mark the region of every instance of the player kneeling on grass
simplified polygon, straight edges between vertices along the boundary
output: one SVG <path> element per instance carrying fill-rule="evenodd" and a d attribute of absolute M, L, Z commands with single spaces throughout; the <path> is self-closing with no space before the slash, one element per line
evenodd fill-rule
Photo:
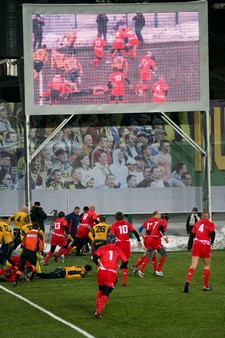
<path fill-rule="evenodd" d="M 35 276 L 36 278 L 45 279 L 65 278 L 71 279 L 72 278 L 80 278 L 85 276 L 87 272 L 91 271 L 92 270 L 92 266 L 90 265 L 80 266 L 82 265 L 74 265 L 76 266 L 66 267 L 62 267 L 60 266 L 54 269 L 54 270 L 47 273 L 36 273 Z"/>
<path fill-rule="evenodd" d="M 109 234 L 107 238 L 107 244 L 99 248 L 95 253 L 93 257 L 93 261 L 98 267 L 98 283 L 99 289 L 96 295 L 96 310 L 94 316 L 97 319 L 101 319 L 101 313 L 103 309 L 107 303 L 109 295 L 114 288 L 118 280 L 117 273 L 117 269 L 119 260 L 122 260 L 121 269 L 128 264 L 127 258 L 121 249 L 115 246 L 116 238 L 114 234 Z"/>
<path fill-rule="evenodd" d="M 210 273 L 211 251 L 211 246 L 213 245 L 215 238 L 215 224 L 209 220 L 210 216 L 208 212 L 203 212 L 201 220 L 196 222 L 192 230 L 192 236 L 194 240 L 192 251 L 192 261 L 191 265 L 188 270 L 187 276 L 187 280 L 185 284 L 184 290 L 185 294 L 189 292 L 189 284 L 196 269 L 198 265 L 200 258 L 202 258 L 204 263 L 204 268 L 203 275 L 204 279 L 203 286 L 203 291 L 211 291 L 212 289 L 208 284 Z"/>

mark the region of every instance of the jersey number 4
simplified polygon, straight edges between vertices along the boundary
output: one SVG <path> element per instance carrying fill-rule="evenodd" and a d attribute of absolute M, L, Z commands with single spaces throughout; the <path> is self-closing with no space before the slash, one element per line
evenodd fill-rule
<path fill-rule="evenodd" d="M 204 224 L 201 224 L 198 230 L 200 232 L 204 232 Z"/>

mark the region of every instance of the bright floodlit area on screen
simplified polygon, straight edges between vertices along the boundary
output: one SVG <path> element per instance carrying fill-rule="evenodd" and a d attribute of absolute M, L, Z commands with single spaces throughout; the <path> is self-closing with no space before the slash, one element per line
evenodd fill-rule
<path fill-rule="evenodd" d="M 50 6 L 47 10 L 39 15 L 40 11 L 32 11 L 30 21 L 32 28 L 31 33 L 25 32 L 25 39 L 29 39 L 32 46 L 32 52 L 25 52 L 32 60 L 28 60 L 28 65 L 32 63 L 33 69 L 27 68 L 25 80 L 31 78 L 32 86 L 28 88 L 29 102 L 32 97 L 34 110 L 39 107 L 56 107 L 60 109 L 66 106 L 93 107 L 107 107 L 106 112 L 115 109 L 115 104 L 121 113 L 129 107 L 142 107 L 146 105 L 152 106 L 174 104 L 199 104 L 201 100 L 200 33 L 199 10 L 187 11 L 139 12 L 119 13 L 111 11 L 105 14 L 99 13 L 80 13 L 76 10 L 70 14 L 51 14 Z"/>

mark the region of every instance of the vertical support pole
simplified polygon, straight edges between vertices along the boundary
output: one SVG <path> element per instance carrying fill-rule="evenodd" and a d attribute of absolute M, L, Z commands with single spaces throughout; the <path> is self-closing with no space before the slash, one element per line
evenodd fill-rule
<path fill-rule="evenodd" d="M 31 164 L 30 147 L 29 136 L 30 130 L 29 115 L 25 115 L 26 119 L 25 128 L 25 154 L 26 164 L 25 162 L 26 167 L 25 184 L 25 198 L 26 204 L 30 211 L 31 205 Z"/>
<path fill-rule="evenodd" d="M 202 156 L 202 185 L 203 207 L 203 211 L 208 211 L 210 214 L 210 218 L 211 216 L 212 209 L 211 202 L 211 175 L 210 171 L 211 167 L 210 158 L 210 136 L 209 115 L 209 111 L 204 111 L 206 112 L 201 112 L 202 119 L 202 132 L 203 130 L 202 137 L 202 145 L 205 150 L 205 155 Z"/>
<path fill-rule="evenodd" d="M 158 28 L 158 13 L 155 12 L 154 15 L 154 28 Z"/>

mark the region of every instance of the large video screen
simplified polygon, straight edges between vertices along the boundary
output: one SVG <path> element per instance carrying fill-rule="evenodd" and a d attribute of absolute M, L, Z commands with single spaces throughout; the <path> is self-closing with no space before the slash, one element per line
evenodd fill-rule
<path fill-rule="evenodd" d="M 83 5 L 23 5 L 24 48 L 25 68 L 25 100 L 26 114 L 30 115 L 102 113 L 167 111 L 208 110 L 209 92 L 208 88 L 207 15 L 207 6 L 205 2 L 159 4 Z"/>

